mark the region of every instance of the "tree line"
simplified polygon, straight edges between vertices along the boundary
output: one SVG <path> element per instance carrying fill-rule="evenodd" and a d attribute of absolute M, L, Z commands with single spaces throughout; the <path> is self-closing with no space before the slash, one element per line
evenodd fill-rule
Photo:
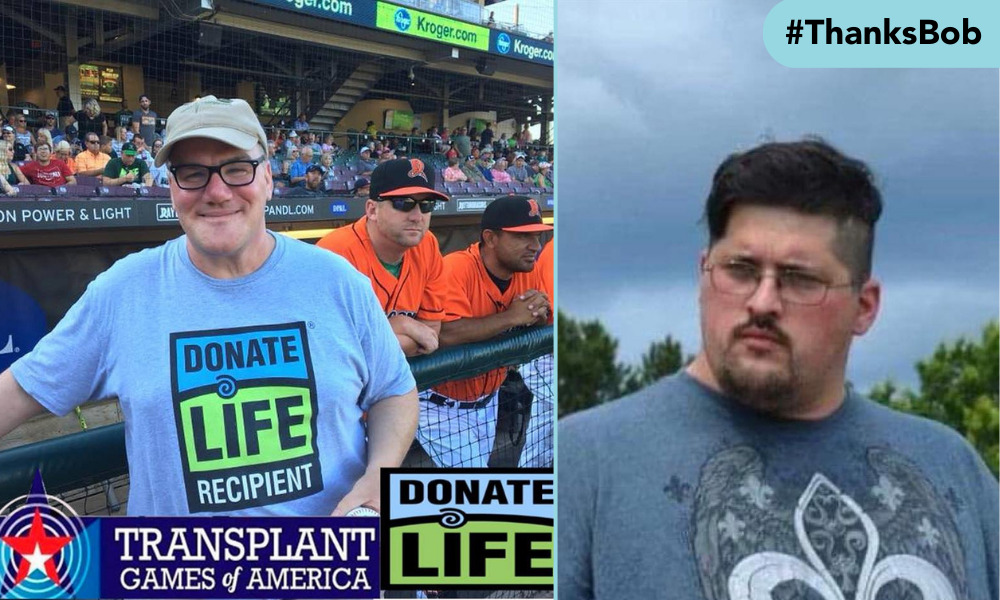
<path fill-rule="evenodd" d="M 952 342 L 941 342 L 932 355 L 915 363 L 920 383 L 919 389 L 913 390 L 888 379 L 873 386 L 866 394 L 875 401 L 901 411 L 934 419 L 958 431 L 972 444 L 995 475 L 1000 471 L 1000 332 L 997 321 L 991 321 L 983 327 L 979 340 L 962 339 Z M 560 417 L 634 392 L 662 377 L 676 372 L 694 358 L 684 354 L 680 343 L 669 335 L 651 343 L 638 364 L 626 364 L 617 360 L 618 341 L 605 328 L 599 320 L 579 321 L 558 311 L 558 411 Z"/>

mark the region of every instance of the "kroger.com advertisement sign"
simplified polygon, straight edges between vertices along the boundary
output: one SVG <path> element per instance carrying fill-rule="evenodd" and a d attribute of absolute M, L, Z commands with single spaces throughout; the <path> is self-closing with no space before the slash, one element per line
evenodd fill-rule
<path fill-rule="evenodd" d="M 490 32 L 488 28 L 437 15 L 378 1 L 376 12 L 376 28 L 382 29 L 405 35 L 427 39 L 458 46 L 484 51 L 490 51 Z"/>
<path fill-rule="evenodd" d="M 513 34 L 505 31 L 491 30 L 490 52 L 507 57 L 552 66 L 554 62 L 554 53 L 553 44 Z"/>

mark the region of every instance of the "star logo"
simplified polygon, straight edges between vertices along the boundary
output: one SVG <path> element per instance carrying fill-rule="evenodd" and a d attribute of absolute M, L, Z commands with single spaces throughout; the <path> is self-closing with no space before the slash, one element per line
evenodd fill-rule
<path fill-rule="evenodd" d="M 84 597 L 98 597 L 96 586 L 95 579 L 89 576 L 93 564 L 90 537 L 86 531 L 87 525 L 64 500 L 46 493 L 40 473 L 36 471 L 34 481 L 27 495 L 15 498 L 0 508 L 0 597 L 38 598 L 74 597 L 82 593 Z"/>
<path fill-rule="evenodd" d="M 29 533 L 24 536 L 3 536 L 0 540 L 11 547 L 16 553 L 21 555 L 21 561 L 17 569 L 15 585 L 21 582 L 31 573 L 35 571 L 43 571 L 48 578 L 56 584 L 60 586 L 60 579 L 56 571 L 53 558 L 64 546 L 72 541 L 72 536 L 49 536 L 43 526 L 39 507 L 35 509 Z"/>

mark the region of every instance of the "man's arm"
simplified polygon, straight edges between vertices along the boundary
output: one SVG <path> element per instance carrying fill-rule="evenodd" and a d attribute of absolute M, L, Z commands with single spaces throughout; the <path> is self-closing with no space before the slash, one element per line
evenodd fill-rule
<path fill-rule="evenodd" d="M 391 396 L 375 403 L 369 411 L 367 419 L 368 441 L 368 457 L 366 471 L 333 511 L 332 516 L 341 516 L 355 507 L 366 505 L 380 512 L 380 472 L 382 468 L 398 467 L 402 462 L 414 439 L 418 416 L 417 390 L 414 388 L 405 394 L 398 396 Z"/>
<path fill-rule="evenodd" d="M 6 435 L 28 419 L 45 411 L 44 407 L 22 389 L 14 378 L 12 372 L 8 369 L 0 374 L 0 439 Z"/>
<path fill-rule="evenodd" d="M 65 178 L 68 185 L 76 185 L 77 181 L 75 176 L 73 175 L 66 175 Z"/>
<path fill-rule="evenodd" d="M 440 321 L 419 320 L 405 315 L 395 315 L 389 318 L 389 322 L 405 355 L 412 356 L 427 354 L 434 352 L 438 348 L 441 325 Z"/>
<path fill-rule="evenodd" d="M 90 176 L 100 176 L 103 172 L 103 168 L 99 167 L 93 169 L 85 170 L 78 171 L 77 175 Z"/>
<path fill-rule="evenodd" d="M 546 295 L 536 290 L 528 290 L 513 301 L 506 311 L 492 315 L 478 318 L 462 318 L 442 324 L 440 336 L 440 346 L 449 346 L 480 341 L 492 338 L 514 327 L 532 325 L 545 322 L 550 311 L 550 304 Z"/>
<path fill-rule="evenodd" d="M 142 175 L 142 181 L 145 186 L 153 186 L 153 178 L 151 172 L 147 171 Z"/>

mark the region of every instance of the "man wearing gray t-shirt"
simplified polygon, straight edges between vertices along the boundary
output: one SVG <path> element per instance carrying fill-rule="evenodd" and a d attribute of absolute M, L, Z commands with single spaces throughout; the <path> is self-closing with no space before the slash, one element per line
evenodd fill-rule
<path fill-rule="evenodd" d="M 880 304 L 880 284 L 870 276 L 874 228 L 883 206 L 866 165 L 819 141 L 767 144 L 730 157 L 717 169 L 704 212 L 710 240 L 699 258 L 702 349 L 682 373 L 665 379 L 633 395 L 563 419 L 559 429 L 558 587 L 560 599 L 673 598 L 719 600 L 818 598 L 953 600 L 998 597 L 998 485 L 967 441 L 940 424 L 890 410 L 857 394 L 844 380 L 850 342 L 873 326 Z"/>
<path fill-rule="evenodd" d="M 52 332 L 0 376 L 0 437 L 44 409 L 62 416 L 85 401 L 117 396 L 125 416 L 130 478 L 129 515 L 340 515 L 361 505 L 380 508 L 380 469 L 399 465 L 414 438 L 418 406 L 413 376 L 367 279 L 338 256 L 265 229 L 265 206 L 274 191 L 266 135 L 247 102 L 207 96 L 175 109 L 167 124 L 168 140 L 156 157 L 156 166 L 168 166 L 172 205 L 185 235 L 163 245 L 130 255 L 97 277 Z"/>

